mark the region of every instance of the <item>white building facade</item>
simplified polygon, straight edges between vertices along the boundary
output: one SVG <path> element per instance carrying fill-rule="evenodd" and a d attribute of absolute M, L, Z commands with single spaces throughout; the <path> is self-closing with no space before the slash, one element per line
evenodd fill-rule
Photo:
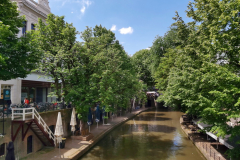
<path fill-rule="evenodd" d="M 23 103 L 24 98 L 29 98 L 30 101 L 35 102 L 49 102 L 56 101 L 56 98 L 52 98 L 47 96 L 52 91 L 50 78 L 48 77 L 42 77 L 44 76 L 38 73 L 31 73 L 24 79 L 19 78 L 6 81 L 4 81 L 0 80 L 0 87 L 1 95 L 0 99 L 3 99 L 3 90 L 6 89 L 10 89 L 10 96 L 11 102 L 12 104 L 16 104 Z M 24 26 L 23 28 L 19 28 L 18 38 L 19 37 L 26 33 L 26 31 L 35 30 L 35 24 L 37 24 L 39 18 L 43 19 L 45 22 L 45 18 L 46 20 L 48 14 L 51 13 L 48 0 L 11 0 L 17 2 L 18 9 L 20 12 L 20 16 L 25 15 L 26 20 L 27 21 L 23 22 Z"/>

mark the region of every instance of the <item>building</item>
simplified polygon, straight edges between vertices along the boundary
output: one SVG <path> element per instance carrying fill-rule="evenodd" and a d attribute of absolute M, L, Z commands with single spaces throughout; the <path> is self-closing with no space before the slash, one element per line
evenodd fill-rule
<path fill-rule="evenodd" d="M 29 98 L 30 101 L 35 102 L 49 102 L 56 101 L 56 98 L 52 97 L 48 97 L 48 94 L 53 91 L 52 90 L 51 85 L 51 81 L 49 77 L 42 77 L 44 76 L 38 73 L 32 73 L 27 76 L 27 77 L 23 79 L 19 78 L 6 81 L 1 81 L 0 79 L 0 87 L 1 95 L 0 99 L 3 99 L 3 93 L 4 89 L 9 89 L 10 91 L 10 97 L 12 104 L 16 104 L 23 103 L 24 99 L 25 98 Z M 46 19 L 48 14 L 51 13 L 48 0 L 13 0 L 11 1 L 16 1 L 18 6 L 18 10 L 20 11 L 20 15 L 25 15 L 26 19 L 24 23 L 24 27 L 19 29 L 18 37 L 20 37 L 26 33 L 26 31 L 35 30 L 35 25 L 38 21 L 38 17 L 44 20 Z"/>
<path fill-rule="evenodd" d="M 23 113 L 22 117 L 18 114 L 16 119 L 13 119 L 14 115 L 12 113 L 12 117 L 7 115 L 3 116 L 0 115 L 0 160 L 5 159 L 6 153 L 6 149 L 7 145 L 10 141 L 14 141 L 15 155 L 16 159 L 22 158 L 41 149 L 45 146 L 54 146 L 53 139 L 50 139 L 50 135 L 53 135 L 54 130 L 57 118 L 58 112 L 61 112 L 63 125 L 64 135 L 62 136 L 66 137 L 70 135 L 71 133 L 70 127 L 71 111 L 70 109 L 60 109 L 48 112 L 36 113 L 34 108 L 17 108 L 20 110 L 16 113 Z M 3 92 L 7 93 L 8 98 L 11 100 L 12 104 L 18 104 L 23 102 L 24 98 L 28 98 L 34 102 L 52 102 L 57 100 L 53 97 L 48 97 L 48 94 L 53 91 L 51 86 L 52 82 L 50 77 L 46 77 L 40 73 L 30 73 L 27 77 L 23 79 L 19 78 L 5 81 L 0 80 L 0 88 L 1 94 L 0 101 L 1 103 L 3 98 L 6 99 L 6 94 L 3 94 Z M 17 2 L 18 8 L 20 15 L 25 15 L 26 19 L 24 23 L 24 27 L 19 29 L 18 37 L 20 37 L 26 33 L 26 31 L 35 30 L 35 25 L 38 21 L 38 18 L 45 20 L 50 12 L 50 9 L 48 0 L 11 0 Z M 2 104 L 0 104 L 0 113 L 2 113 Z M 27 111 L 31 110 L 31 112 Z"/>

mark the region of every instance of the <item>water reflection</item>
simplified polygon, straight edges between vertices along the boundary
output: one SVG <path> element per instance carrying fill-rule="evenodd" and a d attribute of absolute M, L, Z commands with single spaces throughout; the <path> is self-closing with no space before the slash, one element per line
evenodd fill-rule
<path fill-rule="evenodd" d="M 205 160 L 202 156 L 191 142 L 186 138 L 184 134 L 181 130 L 179 123 L 179 119 L 182 113 L 178 112 L 170 111 L 157 111 L 148 111 L 140 114 L 119 127 L 113 131 L 107 136 L 103 139 L 91 150 L 81 159 L 84 160 L 126 160 L 156 160 L 154 159 L 163 160 Z"/>

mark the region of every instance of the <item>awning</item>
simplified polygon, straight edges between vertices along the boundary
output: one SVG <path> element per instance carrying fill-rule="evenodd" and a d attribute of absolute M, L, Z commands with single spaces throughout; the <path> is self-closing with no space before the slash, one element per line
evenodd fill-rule
<path fill-rule="evenodd" d="M 216 140 L 219 140 L 220 143 L 224 145 L 230 149 L 232 149 L 238 144 L 233 143 L 235 142 L 239 140 L 240 140 L 240 137 L 236 137 L 232 139 L 234 140 L 230 141 L 229 138 L 232 135 L 226 135 L 224 139 L 219 137 L 219 139 L 214 133 L 210 132 L 206 132 L 206 134 L 207 134 Z M 204 128 L 213 126 L 211 125 L 206 124 L 202 123 L 199 123 L 200 119 L 194 119 L 196 120 L 192 120 L 194 124 L 196 124 L 199 128 L 204 130 Z"/>

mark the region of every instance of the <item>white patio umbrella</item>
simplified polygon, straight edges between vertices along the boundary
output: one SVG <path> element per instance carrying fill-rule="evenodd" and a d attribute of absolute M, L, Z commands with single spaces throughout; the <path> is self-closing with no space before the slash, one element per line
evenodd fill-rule
<path fill-rule="evenodd" d="M 76 124 L 77 125 L 76 119 L 76 115 L 75 108 L 73 108 L 72 112 L 70 125 L 72 126 L 71 129 L 71 130 L 73 133 L 74 136 L 75 128 Z"/>
<path fill-rule="evenodd" d="M 59 155 L 60 153 L 60 144 L 62 141 L 63 131 L 62 120 L 61 116 L 61 112 L 58 112 L 58 115 L 55 129 L 55 133 L 54 134 L 56 138 L 57 143 L 59 143 Z"/>

